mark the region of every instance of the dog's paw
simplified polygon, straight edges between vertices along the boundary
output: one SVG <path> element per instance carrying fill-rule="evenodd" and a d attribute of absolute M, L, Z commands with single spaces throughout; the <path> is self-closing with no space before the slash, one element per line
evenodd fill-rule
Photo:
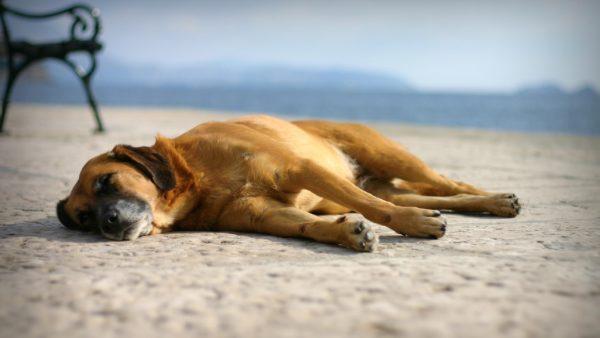
<path fill-rule="evenodd" d="M 445 218 L 441 216 L 441 212 L 437 210 L 431 210 L 412 207 L 399 207 L 393 215 L 392 214 L 391 220 L 387 226 L 399 233 L 407 236 L 423 238 L 437 239 L 445 235 L 447 224 L 447 222 Z"/>
<path fill-rule="evenodd" d="M 496 194 L 489 196 L 490 202 L 487 209 L 490 214 L 502 217 L 515 217 L 520 213 L 521 207 L 519 200 L 515 194 L 509 193 L 504 193 L 502 194 Z"/>
<path fill-rule="evenodd" d="M 341 244 L 344 246 L 356 251 L 367 252 L 373 251 L 378 242 L 378 237 L 369 224 L 361 220 L 348 220 L 345 216 L 341 216 L 337 222 L 341 224 L 342 228 L 342 237 Z"/>

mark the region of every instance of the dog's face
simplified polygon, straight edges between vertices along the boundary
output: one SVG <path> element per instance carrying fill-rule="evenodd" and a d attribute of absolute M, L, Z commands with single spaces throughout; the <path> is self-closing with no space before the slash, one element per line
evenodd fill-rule
<path fill-rule="evenodd" d="M 150 233 L 153 227 L 154 213 L 160 200 L 161 195 L 175 186 L 175 179 L 168 162 L 164 157 L 150 147 L 134 147 L 123 145 L 118 145 L 109 153 L 100 155 L 87 162 L 81 172 L 78 180 L 68 197 L 57 204 L 57 215 L 62 224 L 71 229 L 100 231 L 107 238 L 115 240 L 131 240 Z"/>

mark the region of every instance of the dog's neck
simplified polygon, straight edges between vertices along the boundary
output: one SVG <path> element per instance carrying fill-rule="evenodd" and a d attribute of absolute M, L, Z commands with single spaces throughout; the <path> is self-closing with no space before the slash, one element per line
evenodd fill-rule
<path fill-rule="evenodd" d="M 190 167 L 188 163 L 178 150 L 172 140 L 163 137 L 158 135 L 155 143 L 152 147 L 167 159 L 175 176 L 176 186 L 172 189 L 161 194 L 154 210 L 154 226 L 165 231 L 169 230 L 180 220 L 184 218 L 197 207 L 200 202 L 203 195 L 202 187 L 204 186 L 202 182 L 204 174 L 201 172 L 194 172 Z"/>

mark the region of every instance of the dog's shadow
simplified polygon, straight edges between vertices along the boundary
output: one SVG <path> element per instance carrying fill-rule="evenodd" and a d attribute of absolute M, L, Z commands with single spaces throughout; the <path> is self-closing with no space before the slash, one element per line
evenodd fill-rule
<path fill-rule="evenodd" d="M 12 238 L 28 238 L 35 237 L 44 239 L 52 242 L 75 243 L 119 243 L 104 238 L 99 232 L 72 230 L 63 226 L 56 217 L 48 217 L 41 219 L 10 224 L 0 225 L 0 242 Z M 273 242 L 279 246 L 284 246 L 290 250 L 308 250 L 318 254 L 326 254 L 342 256 L 361 254 L 339 246 L 321 243 L 306 239 L 298 238 L 285 238 L 257 233 L 229 232 L 212 232 L 212 235 L 220 233 L 239 236 L 239 240 L 267 240 Z M 173 237 L 168 239 L 175 245 L 182 239 L 182 234 L 193 236 L 199 236 L 198 240 L 202 240 L 202 233 L 209 233 L 205 231 L 176 231 L 174 232 L 155 236 Z M 147 240 L 145 237 L 140 240 Z"/>
<path fill-rule="evenodd" d="M 17 238 L 36 237 L 55 242 L 74 243 L 89 243 L 112 242 L 101 236 L 99 232 L 88 232 L 72 230 L 68 229 L 62 225 L 56 217 L 47 217 L 45 218 L 36 220 L 10 224 L 0 225 L 0 241 L 10 238 Z M 311 240 L 299 238 L 285 238 L 273 236 L 265 234 L 235 232 L 233 234 L 250 239 L 268 240 L 282 246 L 285 246 L 292 250 L 309 250 L 321 254 L 329 254 L 345 256 L 361 254 L 337 245 L 319 243 Z M 379 242 L 384 245 L 395 244 L 425 243 L 435 240 L 409 237 L 387 232 L 379 235 Z M 190 232 L 175 232 L 168 234 L 157 236 L 171 236 L 175 238 L 168 239 L 177 242 L 181 238 L 180 234 L 188 234 L 195 236 L 204 232 L 188 231 Z M 462 217 L 476 218 L 481 219 L 500 218 L 488 215 L 465 213 L 461 213 Z M 373 224 L 376 227 L 380 226 Z"/>
<path fill-rule="evenodd" d="M 379 237 L 379 243 L 382 244 L 397 244 L 418 243 L 434 241 L 436 239 L 429 239 L 409 237 L 398 234 L 380 234 Z"/>
<path fill-rule="evenodd" d="M 61 224 L 56 217 L 45 217 L 47 218 L 17 223 L 0 225 L 0 240 L 18 237 L 33 237 L 42 238 L 50 241 L 79 243 L 92 243 L 106 241 L 99 234 L 92 232 L 74 231 L 68 229 Z"/>

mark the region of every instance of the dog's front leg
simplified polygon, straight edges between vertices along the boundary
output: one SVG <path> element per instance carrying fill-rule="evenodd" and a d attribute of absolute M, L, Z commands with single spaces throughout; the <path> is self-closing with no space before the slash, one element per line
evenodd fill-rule
<path fill-rule="evenodd" d="M 377 235 L 373 232 L 370 225 L 362 221 L 352 221 L 344 216 L 340 216 L 336 220 L 330 221 L 299 209 L 265 197 L 250 197 L 240 199 L 232 203 L 225 209 L 220 218 L 218 229 L 223 230 L 263 233 L 283 237 L 302 237 L 325 243 L 338 244 L 357 251 L 372 251 L 378 241 Z"/>

